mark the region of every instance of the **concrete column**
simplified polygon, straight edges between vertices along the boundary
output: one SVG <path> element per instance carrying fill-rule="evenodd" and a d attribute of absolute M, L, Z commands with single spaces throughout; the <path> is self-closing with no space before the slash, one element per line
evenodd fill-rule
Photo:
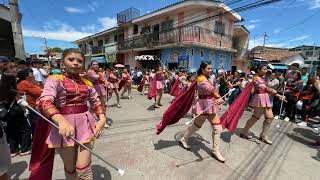
<path fill-rule="evenodd" d="M 22 31 L 21 24 L 22 15 L 20 14 L 18 4 L 18 0 L 10 0 L 9 6 L 10 6 L 11 23 L 12 27 L 13 38 L 14 42 L 15 52 L 15 57 L 24 60 L 26 60 L 25 50 L 24 47 Z"/>

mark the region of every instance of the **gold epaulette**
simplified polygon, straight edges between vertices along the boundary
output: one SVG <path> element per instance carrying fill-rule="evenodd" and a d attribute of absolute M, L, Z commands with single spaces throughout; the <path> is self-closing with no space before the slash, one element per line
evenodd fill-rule
<path fill-rule="evenodd" d="M 94 87 L 93 86 L 92 82 L 91 82 L 88 80 L 84 78 L 80 77 L 83 83 L 90 87 Z"/>
<path fill-rule="evenodd" d="M 61 80 L 61 82 L 64 78 L 65 77 L 61 74 L 56 74 L 54 75 L 50 75 L 49 78 L 52 78 L 57 81 L 57 80 Z"/>
<path fill-rule="evenodd" d="M 203 75 L 197 77 L 197 82 L 200 83 L 205 80 L 205 76 L 201 76 Z"/>

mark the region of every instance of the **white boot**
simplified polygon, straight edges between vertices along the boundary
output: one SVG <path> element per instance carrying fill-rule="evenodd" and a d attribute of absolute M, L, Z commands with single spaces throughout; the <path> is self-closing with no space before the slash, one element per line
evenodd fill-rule
<path fill-rule="evenodd" d="M 216 159 L 221 162 L 224 163 L 225 161 L 225 159 L 221 154 L 219 150 L 220 141 L 220 137 L 222 129 L 222 126 L 220 125 L 214 125 L 213 128 L 214 128 L 212 133 L 213 145 L 212 152 Z"/>
<path fill-rule="evenodd" d="M 190 145 L 188 144 L 188 140 L 191 135 L 200 129 L 201 128 L 197 127 L 194 123 L 192 125 L 188 127 L 187 131 L 185 132 L 183 137 L 179 140 L 180 143 L 184 149 L 189 150 L 191 149 Z"/>

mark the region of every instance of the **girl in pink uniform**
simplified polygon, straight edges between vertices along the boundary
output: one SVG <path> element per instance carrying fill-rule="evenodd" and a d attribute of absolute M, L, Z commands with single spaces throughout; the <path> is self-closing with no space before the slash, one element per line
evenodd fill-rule
<path fill-rule="evenodd" d="M 132 99 L 131 94 L 131 87 L 132 79 L 127 69 L 124 69 L 122 75 L 121 80 L 123 83 L 123 90 L 121 94 L 121 98 L 123 98 L 125 93 L 128 92 L 128 99 Z"/>
<path fill-rule="evenodd" d="M 212 137 L 213 141 L 213 145 L 212 152 L 215 158 L 221 162 L 225 161 L 224 157 L 220 153 L 219 148 L 220 136 L 222 129 L 219 118 L 217 114 L 218 110 L 218 105 L 224 102 L 216 91 L 215 86 L 210 82 L 209 78 L 212 72 L 212 65 L 205 62 L 202 62 L 198 71 L 197 84 L 196 88 L 198 93 L 198 97 L 194 105 L 194 113 L 198 115 L 202 114 L 196 118 L 191 126 L 189 126 L 187 130 L 183 136 L 180 140 L 180 143 L 183 148 L 190 150 L 191 148 L 188 144 L 188 140 L 191 135 L 201 128 L 205 120 L 209 121 L 213 127 Z"/>
<path fill-rule="evenodd" d="M 267 71 L 267 67 L 265 65 L 261 65 L 256 68 L 255 73 L 256 71 L 256 75 L 253 81 L 254 81 L 254 93 L 253 98 L 250 104 L 254 109 L 254 112 L 252 116 L 247 122 L 242 132 L 241 134 L 240 132 L 240 137 L 247 139 L 251 139 L 252 137 L 249 133 L 250 128 L 260 119 L 263 114 L 264 114 L 265 118 L 260 136 L 260 140 L 270 145 L 272 144 L 272 142 L 266 135 L 270 128 L 273 119 L 272 104 L 271 105 L 269 94 L 270 94 L 280 99 L 280 100 L 284 100 L 285 98 L 277 93 L 277 91 L 267 86 L 267 82 L 265 81 L 264 77 Z"/>
<path fill-rule="evenodd" d="M 87 79 L 92 82 L 95 89 L 102 104 L 105 105 L 106 105 L 107 100 L 106 99 L 107 92 L 106 89 L 106 82 L 104 76 L 99 70 L 99 65 L 97 61 L 92 61 L 91 64 L 91 66 L 87 73 Z M 106 109 L 104 105 L 104 110 Z"/>
<path fill-rule="evenodd" d="M 165 85 L 165 77 L 163 69 L 160 66 L 158 70 L 159 71 L 155 74 L 154 78 L 156 78 L 156 84 L 157 94 L 155 106 L 157 108 L 159 108 L 159 106 L 164 106 L 161 103 L 161 101 Z"/>
<path fill-rule="evenodd" d="M 114 69 L 112 69 L 109 74 L 108 79 L 108 80 L 110 83 L 108 88 L 110 89 L 111 93 L 109 97 L 110 98 L 111 98 L 113 91 L 116 95 L 117 105 L 118 108 L 121 108 L 120 103 L 120 97 L 118 89 L 119 87 L 119 80 L 116 75 L 116 70 Z"/>
<path fill-rule="evenodd" d="M 62 158 L 64 165 L 66 179 L 83 179 L 87 180 L 92 179 L 91 161 L 91 153 L 87 150 L 79 146 L 71 139 L 66 136 L 72 136 L 89 148 L 93 148 L 93 141 L 100 136 L 104 127 L 106 119 L 104 110 L 97 93 L 95 89 L 89 81 L 79 76 L 80 73 L 83 68 L 85 59 L 84 55 L 79 51 L 75 49 L 68 49 L 63 52 L 62 57 L 66 72 L 64 75 L 54 75 L 48 78 L 46 82 L 41 96 L 38 100 L 38 107 L 42 114 L 56 123 L 60 129 L 52 128 L 46 140 L 46 142 L 49 148 L 55 148 Z M 99 118 L 98 123 L 89 111 L 89 107 L 87 105 L 87 101 L 91 102 L 91 107 Z"/>

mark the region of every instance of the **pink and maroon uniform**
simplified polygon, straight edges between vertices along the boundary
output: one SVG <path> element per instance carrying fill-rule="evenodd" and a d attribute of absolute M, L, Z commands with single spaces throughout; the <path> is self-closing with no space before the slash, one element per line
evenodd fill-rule
<path fill-rule="evenodd" d="M 59 75 L 49 77 L 46 82 L 41 96 L 38 100 L 38 106 L 43 115 L 44 115 L 49 119 L 56 114 L 62 114 L 69 123 L 74 127 L 75 131 L 75 138 L 79 141 L 83 143 L 89 142 L 93 140 L 95 127 L 95 119 L 89 111 L 89 109 L 87 105 L 87 101 L 89 101 L 91 105 L 91 109 L 93 109 L 97 115 L 104 114 L 101 103 L 98 98 L 95 88 L 89 86 L 85 83 L 87 80 L 82 79 L 78 76 L 57 76 Z M 51 132 L 47 138 L 46 142 L 49 148 L 67 147 L 74 146 L 74 141 L 70 139 L 64 137 L 59 134 L 59 130 L 55 128 L 51 128 Z"/>

